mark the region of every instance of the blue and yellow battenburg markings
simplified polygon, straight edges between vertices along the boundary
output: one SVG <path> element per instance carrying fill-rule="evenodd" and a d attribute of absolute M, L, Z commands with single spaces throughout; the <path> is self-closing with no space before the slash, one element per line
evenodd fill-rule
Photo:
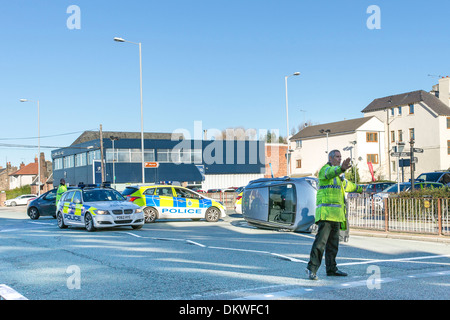
<path fill-rule="evenodd" d="M 193 199 L 181 198 L 166 196 L 146 196 L 145 198 L 147 206 L 158 207 L 162 207 L 162 213 L 198 214 L 202 213 L 202 209 L 206 209 L 212 206 L 214 201 L 207 199 Z"/>
<path fill-rule="evenodd" d="M 64 218 L 72 221 L 81 222 L 81 217 L 84 217 L 85 212 L 91 211 L 89 212 L 93 215 L 95 215 L 96 214 L 92 211 L 95 210 L 96 209 L 88 205 L 78 204 L 76 204 L 71 202 L 69 203 L 64 203 L 63 208 L 63 210 Z M 92 208 L 93 210 L 89 210 Z"/>

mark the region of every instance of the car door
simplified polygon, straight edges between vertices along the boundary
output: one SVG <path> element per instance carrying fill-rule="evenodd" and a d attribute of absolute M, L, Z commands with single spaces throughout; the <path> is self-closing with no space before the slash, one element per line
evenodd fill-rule
<path fill-rule="evenodd" d="M 178 218 L 176 206 L 174 204 L 174 196 L 173 191 L 171 186 L 164 186 L 162 187 L 157 187 L 154 194 L 154 199 L 155 203 L 158 207 L 158 209 L 161 218 Z"/>
<path fill-rule="evenodd" d="M 73 222 L 74 222 L 72 218 L 73 214 L 72 215 L 71 201 L 73 197 L 74 193 L 74 191 L 70 191 L 70 192 L 65 193 L 61 199 L 60 200 L 59 207 L 60 207 L 62 212 L 63 212 L 64 219 L 66 224 L 73 224 Z"/>
<path fill-rule="evenodd" d="M 39 210 L 42 216 L 43 215 L 53 215 L 53 217 L 56 213 L 56 195 L 57 189 L 53 189 L 45 194 L 40 200 L 39 203 Z"/>
<path fill-rule="evenodd" d="M 205 211 L 200 208 L 200 196 L 184 188 L 174 187 L 175 194 L 174 201 L 178 210 L 177 211 L 179 217 L 190 218 L 200 218 L 205 214 L 201 211 Z"/>
<path fill-rule="evenodd" d="M 81 222 L 82 220 L 82 215 L 84 215 L 83 208 L 82 198 L 81 191 L 77 190 L 79 191 L 75 191 L 72 201 L 72 206 L 74 209 L 74 220 L 78 222 Z"/>

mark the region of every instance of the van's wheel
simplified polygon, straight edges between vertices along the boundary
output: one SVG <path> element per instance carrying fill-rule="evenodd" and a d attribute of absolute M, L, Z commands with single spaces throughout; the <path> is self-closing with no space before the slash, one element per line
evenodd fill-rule
<path fill-rule="evenodd" d="M 85 218 L 85 227 L 88 232 L 91 232 L 96 230 L 93 219 L 90 213 L 86 213 Z"/>
<path fill-rule="evenodd" d="M 64 229 L 68 227 L 69 226 L 65 225 L 63 218 L 63 216 L 61 212 L 58 212 L 57 217 L 57 222 L 58 226 L 60 229 Z"/>
<path fill-rule="evenodd" d="M 218 208 L 214 207 L 209 207 L 206 212 L 205 217 L 208 222 L 216 222 L 219 220 L 220 216 L 220 211 Z"/>
<path fill-rule="evenodd" d="M 158 213 L 156 209 L 152 207 L 147 207 L 143 209 L 145 221 L 145 223 L 152 223 L 156 220 Z"/>

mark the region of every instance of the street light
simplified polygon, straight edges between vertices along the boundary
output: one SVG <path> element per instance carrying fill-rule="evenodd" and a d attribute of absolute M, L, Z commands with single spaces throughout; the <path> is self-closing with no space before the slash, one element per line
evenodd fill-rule
<path fill-rule="evenodd" d="M 327 145 L 327 149 L 326 153 L 328 154 L 329 149 L 328 144 L 328 136 L 331 131 L 330 129 L 325 129 L 327 130 L 322 129 L 318 131 L 321 133 L 326 133 L 326 137 L 327 139 L 326 141 Z"/>
<path fill-rule="evenodd" d="M 41 180 L 41 174 L 40 155 L 40 104 L 39 100 L 37 100 L 38 116 L 38 196 L 40 196 Z M 26 99 L 21 99 L 18 101 L 23 102 L 36 102 L 31 100 Z"/>
<path fill-rule="evenodd" d="M 139 50 L 140 72 L 140 101 L 141 107 L 140 105 L 141 111 L 141 150 L 142 156 L 142 182 L 144 185 L 145 181 L 145 176 L 144 155 L 144 139 L 143 118 L 143 104 L 142 73 L 142 46 L 140 42 L 139 43 L 131 42 L 119 37 L 114 37 L 114 41 L 119 42 L 126 42 L 134 44 L 139 46 Z"/>
<path fill-rule="evenodd" d="M 292 76 L 299 76 L 300 74 L 300 72 L 294 72 L 293 74 L 286 76 L 285 77 L 285 83 L 286 101 L 286 110 L 287 128 L 287 138 L 286 138 L 288 146 L 287 151 L 286 158 L 287 156 L 287 175 L 288 177 L 290 173 L 289 154 L 289 126 L 288 107 L 288 94 L 287 79 Z"/>

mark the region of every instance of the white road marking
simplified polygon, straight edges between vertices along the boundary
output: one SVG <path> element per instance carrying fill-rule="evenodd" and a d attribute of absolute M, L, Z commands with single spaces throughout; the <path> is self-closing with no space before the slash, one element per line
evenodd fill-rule
<path fill-rule="evenodd" d="M 275 292 L 268 292 L 260 294 L 247 296 L 234 299 L 235 300 L 260 300 L 285 299 L 291 297 L 299 297 L 313 291 L 317 292 L 328 291 L 340 290 L 350 288 L 355 288 L 360 287 L 367 286 L 367 280 L 357 280 L 359 281 L 349 282 L 345 283 L 326 286 L 315 287 L 314 289 L 301 287 L 297 288 L 284 290 Z M 418 274 L 412 275 L 406 275 L 395 277 L 385 278 L 377 280 L 380 282 L 385 283 L 404 280 L 408 278 L 426 278 L 442 276 L 450 276 L 450 270 L 445 271 L 435 272 Z"/>

